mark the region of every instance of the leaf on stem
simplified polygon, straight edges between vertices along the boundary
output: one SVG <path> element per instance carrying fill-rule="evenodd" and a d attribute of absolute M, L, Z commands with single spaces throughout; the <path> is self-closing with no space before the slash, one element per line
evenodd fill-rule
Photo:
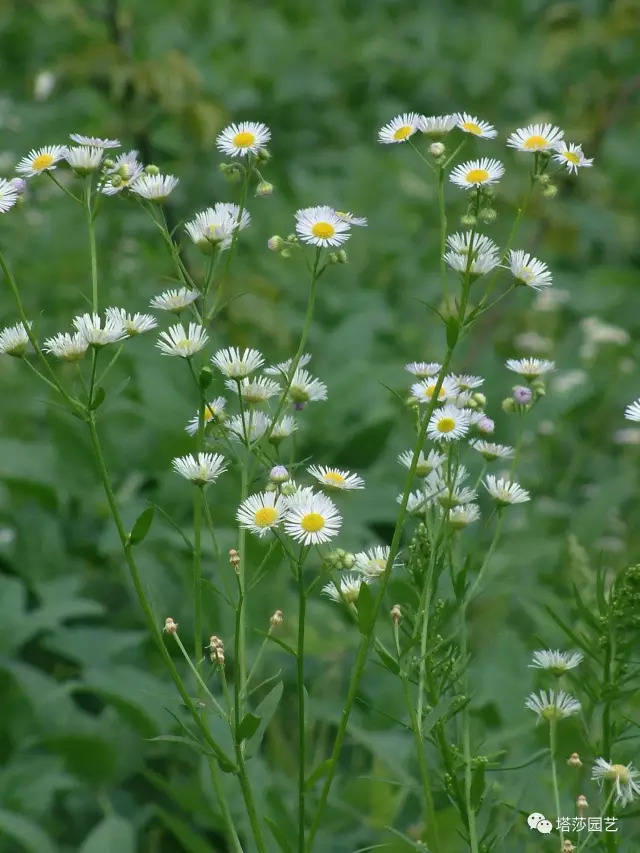
<path fill-rule="evenodd" d="M 138 517 L 133 526 L 128 538 L 131 545 L 135 545 L 141 543 L 147 535 L 151 526 L 154 516 L 155 511 L 153 506 L 152 506 L 145 509 Z"/>

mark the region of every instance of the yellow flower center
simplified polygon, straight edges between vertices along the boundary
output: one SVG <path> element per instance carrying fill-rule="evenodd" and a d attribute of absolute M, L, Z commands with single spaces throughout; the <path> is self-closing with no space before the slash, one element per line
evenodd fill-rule
<path fill-rule="evenodd" d="M 327 472 L 323 475 L 323 479 L 333 485 L 337 485 L 341 486 L 345 483 L 345 479 L 338 471 L 332 470 Z"/>
<path fill-rule="evenodd" d="M 49 153 L 42 153 L 34 158 L 31 165 L 33 170 L 37 171 L 45 169 L 52 165 L 54 161 L 54 157 Z"/>
<path fill-rule="evenodd" d="M 534 277 L 532 270 L 528 267 L 523 267 L 520 271 L 520 276 L 521 280 L 527 282 L 531 281 Z"/>
<path fill-rule="evenodd" d="M 466 177 L 466 181 L 471 184 L 476 183 L 483 183 L 487 181 L 489 177 L 489 172 L 484 169 L 472 169 L 467 173 Z"/>
<path fill-rule="evenodd" d="M 439 420 L 437 424 L 437 430 L 442 433 L 448 433 L 452 431 L 455 427 L 455 422 L 453 418 L 449 417 L 444 417 Z"/>
<path fill-rule="evenodd" d="M 624 784 L 628 783 L 630 779 L 630 774 L 628 769 L 626 766 L 618 764 L 614 764 L 606 771 L 606 778 L 610 780 L 617 780 Z"/>
<path fill-rule="evenodd" d="M 478 135 L 482 135 L 482 129 L 477 123 L 471 122 L 463 122 L 462 129 L 470 133 Z"/>
<path fill-rule="evenodd" d="M 431 399 L 435 391 L 436 385 L 435 383 L 426 387 L 424 393 L 426 398 Z M 446 393 L 445 389 L 441 386 L 438 393 L 438 399 L 444 399 Z"/>
<path fill-rule="evenodd" d="M 212 420 L 216 415 L 215 411 L 209 407 L 205 407 L 203 415 L 204 415 L 204 422 L 206 423 Z"/>
<path fill-rule="evenodd" d="M 266 506 L 256 510 L 254 518 L 255 524 L 260 527 L 267 527 L 273 524 L 276 520 L 278 516 L 278 513 L 275 507 Z"/>
<path fill-rule="evenodd" d="M 523 147 L 528 150 L 538 150 L 546 148 L 548 144 L 548 140 L 544 137 L 540 135 L 533 135 L 525 140 Z"/>
<path fill-rule="evenodd" d="M 305 532 L 312 533 L 322 530 L 325 525 L 324 517 L 320 513 L 314 512 L 310 512 L 303 516 L 300 521 L 300 525 Z"/>
<path fill-rule="evenodd" d="M 405 140 L 411 135 L 413 130 L 412 126 L 408 125 L 405 125 L 400 127 L 394 132 L 393 136 L 394 140 L 399 141 Z"/>
<path fill-rule="evenodd" d="M 321 239 L 325 239 L 333 237 L 335 233 L 335 229 L 333 225 L 325 221 L 315 222 L 311 230 L 314 236 Z"/>
<path fill-rule="evenodd" d="M 565 159 L 574 164 L 579 164 L 580 160 L 579 155 L 574 152 L 568 151 L 564 151 L 563 155 Z"/>
<path fill-rule="evenodd" d="M 249 131 L 245 131 L 236 134 L 233 138 L 233 143 L 236 147 L 241 148 L 247 148 L 251 146 L 255 141 L 255 135 Z"/>

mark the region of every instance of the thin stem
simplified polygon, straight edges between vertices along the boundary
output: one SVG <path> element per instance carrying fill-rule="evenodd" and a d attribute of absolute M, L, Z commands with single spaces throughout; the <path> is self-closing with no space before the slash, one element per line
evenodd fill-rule
<path fill-rule="evenodd" d="M 77 196 L 61 183 L 55 176 L 52 172 L 47 170 L 46 173 L 49 178 L 53 181 L 53 183 L 75 202 L 82 205 L 83 203 L 82 199 Z"/>
<path fill-rule="evenodd" d="M 201 540 L 202 506 L 203 500 L 202 487 L 198 486 L 194 487 L 193 506 L 194 539 L 193 556 L 193 585 L 194 607 L 194 660 L 199 670 L 202 652 L 202 638 L 203 626 L 201 585 L 202 587 L 202 563 Z"/>
<path fill-rule="evenodd" d="M 304 853 L 305 847 L 305 783 L 306 763 L 305 700 L 304 673 L 304 651 L 306 604 L 306 593 L 304 585 L 303 558 L 306 549 L 302 548 L 297 567 L 298 593 L 298 627 L 297 650 L 297 686 L 299 747 L 298 756 L 298 853 Z"/>
<path fill-rule="evenodd" d="M 87 216 L 89 238 L 91 269 L 92 295 L 92 313 L 98 314 L 98 280 L 97 257 L 95 230 L 95 217 L 92 205 L 92 181 L 91 176 L 87 176 L 85 186 L 85 205 Z"/>
<path fill-rule="evenodd" d="M 447 222 L 444 193 L 444 182 L 445 172 L 444 167 L 440 167 L 438 173 L 437 193 L 440 225 L 440 262 L 441 280 L 443 292 L 443 296 L 446 300 L 447 294 L 447 267 L 445 258 L 447 227 Z"/>
<path fill-rule="evenodd" d="M 220 806 L 224 822 L 227 830 L 228 838 L 235 853 L 243 853 L 243 849 L 239 839 L 220 779 L 220 775 L 217 763 L 211 757 L 208 761 L 212 783 Z"/>
<path fill-rule="evenodd" d="M 173 636 L 185 660 L 193 674 L 197 683 L 203 691 L 210 699 L 222 718 L 228 721 L 228 716 L 225 712 L 209 689 L 198 671 L 195 664 L 191 660 L 177 632 Z"/>
<path fill-rule="evenodd" d="M 556 814 L 557 819 L 561 817 L 559 789 L 557 776 L 556 761 L 556 739 L 557 719 L 552 717 L 549 724 L 550 752 L 553 790 Z M 560 842 L 562 847 L 564 843 L 564 833 L 562 827 L 562 823 L 559 824 Z"/>
<path fill-rule="evenodd" d="M 240 527 L 238 533 L 238 541 L 239 563 L 237 567 L 238 599 L 236 617 L 235 648 L 235 658 L 237 670 L 235 677 L 236 699 L 238 722 L 241 714 L 242 698 L 246 693 L 247 670 L 246 659 L 246 606 L 245 602 L 246 596 L 246 561 L 245 557 L 246 543 L 246 528 Z M 240 505 L 245 499 L 248 492 L 248 464 L 245 457 L 241 467 L 241 488 Z"/>
<path fill-rule="evenodd" d="M 470 719 L 467 705 L 462 713 L 464 772 L 464 783 L 467 823 L 471 853 L 478 853 L 478 840 L 476 822 L 476 815 L 472 800 L 472 765 Z M 461 653 L 465 668 L 464 675 L 464 690 L 466 696 L 468 689 L 467 658 L 469 653 L 468 644 L 467 603 L 462 606 L 460 613 L 461 617 Z"/>

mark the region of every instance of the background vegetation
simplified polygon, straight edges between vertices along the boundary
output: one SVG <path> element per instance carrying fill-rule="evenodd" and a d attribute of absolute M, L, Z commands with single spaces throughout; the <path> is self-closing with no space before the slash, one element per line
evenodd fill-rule
<path fill-rule="evenodd" d="M 18 158 L 32 146 L 63 142 L 72 130 L 116 137 L 182 180 L 169 205 L 174 223 L 216 200 L 234 200 L 237 192 L 217 170 L 214 136 L 226 122 L 249 117 L 271 126 L 273 198 L 252 200 L 253 227 L 244 232 L 230 287 L 234 298 L 218 323 L 214 343 L 258 346 L 274 361 L 290 355 L 300 328 L 306 288 L 303 266 L 265 251 L 268 236 L 290 231 L 295 208 L 325 202 L 369 216 L 370 228 L 349 243 L 350 263 L 323 278 L 311 343 L 314 372 L 329 382 L 330 401 L 306 417 L 301 440 L 317 461 L 357 468 L 367 479 L 368 490 L 348 503 L 342 546 L 353 550 L 389 536 L 402 477 L 394 458 L 409 443 L 410 425 L 385 385 L 402 388 L 404 361 L 439 356 L 443 337 L 423 303 L 438 294 L 437 212 L 433 189 L 408 147 L 376 144 L 377 127 L 405 108 L 429 114 L 469 109 L 506 131 L 533 120 L 557 121 L 597 165 L 568 183 L 517 241 L 548 261 L 555 275 L 554 300 L 520 293 L 476 333 L 455 368 L 485 375 L 499 441 L 513 439 L 516 427 L 499 407 L 512 382 L 503 367 L 505 357 L 530 353 L 555 358 L 559 371 L 528 424 L 520 479 L 536 498 L 510 519 L 489 588 L 473 612 L 474 694 L 487 755 L 508 748 L 508 765 L 518 765 L 544 744 L 522 702 L 536 681 L 527 667 L 531 648 L 567 642 L 544 609 L 550 603 L 575 625 L 572 582 L 591 600 L 594 565 L 612 572 L 640 559 L 637 432 L 622 435 L 624 403 L 640 394 L 637 360 L 640 324 L 638 192 L 640 3 L 635 0 L 432 2 L 405 0 L 274 0 L 270 3 L 143 0 L 20 2 L 0 5 L 3 90 L 0 99 L 0 172 L 9 177 Z M 81 426 L 57 410 L 18 362 L 0 360 L 0 685 L 0 809 L 0 851 L 203 851 L 224 849 L 214 797 L 197 756 L 179 746 L 147 740 L 170 730 L 177 700 L 143 628 Z M 189 489 L 169 469 L 170 458 L 190 449 L 183 427 L 195 408 L 178 365 L 161 359 L 147 338 L 130 345 L 111 379 L 128 382 L 102 423 L 123 512 L 130 521 L 152 500 L 189 528 Z M 345 776 L 317 849 L 340 853 L 386 838 L 389 850 L 412 849 L 383 832 L 392 821 L 410 836 L 419 811 L 411 794 L 412 744 L 381 712 L 402 716 L 398 684 L 371 662 L 343 758 Z M 83 304 L 89 272 L 84 221 L 51 184 L 32 185 L 21 212 L 2 218 L 0 240 L 21 283 L 27 310 L 45 336 L 65 327 Z M 116 198 L 99 219 L 99 246 L 108 302 L 141 311 L 166 284 L 170 263 L 140 212 Z M 317 598 L 311 602 L 308 633 L 309 679 L 317 756 L 325 756 L 357 639 L 337 607 Z M 285 697 L 254 766 L 265 805 L 293 832 L 291 776 L 295 766 L 294 672 L 286 655 L 270 651 L 264 674 L 281 668 Z M 139 555 L 159 618 L 170 614 L 189 629 L 187 554 L 176 531 L 158 520 Z M 545 772 L 535 765 L 490 778 L 510 805 L 527 811 L 551 808 Z M 295 635 L 289 575 L 276 570 L 251 605 L 251 625 L 266 627 L 275 608 L 285 611 L 284 638 Z M 507 152 L 501 217 L 490 233 L 503 238 L 527 173 Z M 516 811 L 506 807 L 495 814 L 496 827 L 512 826 L 504 850 L 540 849 Z M 224 478 L 215 489 L 231 546 L 236 483 Z M 207 604 L 211 632 L 231 636 L 212 599 Z M 16 322 L 9 292 L 0 291 L 0 326 Z M 582 749 L 577 727 L 567 723 L 566 753 Z M 637 816 L 623 824 L 630 851 L 638 837 Z M 637 741 L 629 740 L 625 761 L 633 759 Z"/>

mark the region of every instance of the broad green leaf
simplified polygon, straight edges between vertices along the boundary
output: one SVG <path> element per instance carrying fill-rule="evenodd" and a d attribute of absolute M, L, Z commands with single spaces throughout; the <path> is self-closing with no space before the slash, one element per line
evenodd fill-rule
<path fill-rule="evenodd" d="M 262 718 L 250 712 L 247 712 L 240 723 L 235 734 L 236 742 L 239 743 L 251 737 L 256 731 Z"/>
<path fill-rule="evenodd" d="M 0 810 L 0 837 L 4 834 L 16 840 L 23 848 L 31 853 L 56 853 L 56 848 L 46 834 L 41 830 L 39 826 L 30 819 L 17 813 L 6 810 Z"/>
<path fill-rule="evenodd" d="M 135 853 L 136 848 L 135 833 L 133 825 L 122 817 L 117 815 L 108 815 L 89 833 L 79 850 L 79 853 Z"/>
<path fill-rule="evenodd" d="M 135 522 L 129 535 L 129 542 L 133 545 L 139 544 L 147 536 L 153 520 L 155 511 L 153 506 L 147 508 L 140 514 Z"/>
<path fill-rule="evenodd" d="M 273 716 L 277 708 L 283 693 L 283 683 L 280 681 L 268 692 L 264 699 L 260 702 L 256 708 L 256 716 L 259 716 L 260 720 L 258 727 L 254 734 L 247 740 L 245 748 L 245 754 L 248 758 L 256 754 L 259 749 L 267 727 Z"/>

